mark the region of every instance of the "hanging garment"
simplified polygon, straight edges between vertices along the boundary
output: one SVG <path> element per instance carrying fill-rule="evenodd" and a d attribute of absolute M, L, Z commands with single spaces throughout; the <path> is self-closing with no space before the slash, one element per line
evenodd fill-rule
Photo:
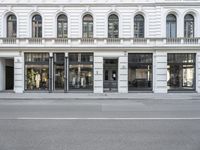
<path fill-rule="evenodd" d="M 35 78 L 36 84 L 36 88 L 39 88 L 40 86 L 40 82 L 41 78 L 40 74 L 36 74 Z"/>

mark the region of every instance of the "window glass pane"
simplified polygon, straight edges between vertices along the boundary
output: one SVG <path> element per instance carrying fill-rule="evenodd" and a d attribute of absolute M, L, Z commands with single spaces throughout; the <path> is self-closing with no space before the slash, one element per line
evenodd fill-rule
<path fill-rule="evenodd" d="M 194 36 L 194 19 L 193 15 L 189 14 L 187 14 L 184 18 L 184 36 L 187 38 L 193 38 Z"/>
<path fill-rule="evenodd" d="M 67 33 L 68 35 L 67 29 L 68 31 L 67 27 L 68 29 L 67 16 L 63 14 L 62 14 L 58 16 L 57 23 L 57 34 L 58 38 L 66 38 L 68 37 Z"/>
<path fill-rule="evenodd" d="M 90 15 L 88 14 L 84 16 L 83 19 L 83 38 L 92 38 L 93 36 L 93 17 Z"/>
<path fill-rule="evenodd" d="M 109 16 L 108 21 L 108 38 L 118 38 L 119 34 L 119 20 L 117 15 L 112 14 L 112 15 Z"/>
<path fill-rule="evenodd" d="M 169 14 L 166 19 L 166 34 L 167 38 L 175 38 L 176 36 L 176 31 L 177 33 L 176 28 L 177 25 L 176 20 L 176 16 L 172 14 Z"/>
<path fill-rule="evenodd" d="M 16 16 L 12 14 L 13 15 L 9 15 L 7 18 L 7 37 L 11 37 L 10 38 L 12 37 L 15 38 L 16 37 L 17 29 L 17 21 Z"/>
<path fill-rule="evenodd" d="M 139 38 L 144 38 L 144 17 L 141 15 L 136 15 L 134 18 L 134 37 Z"/>
<path fill-rule="evenodd" d="M 49 54 L 47 53 L 25 53 L 25 90 L 48 90 L 48 86 L 49 82 L 48 77 L 49 79 Z"/>
<path fill-rule="evenodd" d="M 189 53 L 185 54 L 168 54 L 168 62 L 167 77 L 167 81 L 168 89 L 171 90 L 194 90 L 195 88 L 195 54 Z"/>
<path fill-rule="evenodd" d="M 90 58 L 94 56 L 93 55 L 92 53 L 69 53 L 69 89 L 72 90 L 92 90 L 93 88 L 93 57 L 92 59 Z"/>
<path fill-rule="evenodd" d="M 42 19 L 40 15 L 34 15 L 32 19 L 32 37 L 35 38 L 41 38 L 42 36 Z"/>
<path fill-rule="evenodd" d="M 152 62 L 153 64 L 152 58 L 152 54 L 140 54 L 137 53 L 133 54 L 129 54 L 128 57 L 128 79 L 129 91 L 136 90 L 151 90 L 152 88 L 152 82 L 153 78 L 152 71 Z"/>

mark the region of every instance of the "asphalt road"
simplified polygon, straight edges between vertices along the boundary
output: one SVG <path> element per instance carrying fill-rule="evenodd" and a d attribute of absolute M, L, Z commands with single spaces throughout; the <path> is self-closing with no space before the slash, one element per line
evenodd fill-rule
<path fill-rule="evenodd" d="M 82 100 L 65 101 L 49 100 L 20 101 L 10 100 L 6 101 L 2 100 L 0 102 L 0 150 L 200 150 L 200 100 L 141 100 L 137 101 L 125 100 L 120 101 L 108 100 L 88 100 L 80 101 Z"/>

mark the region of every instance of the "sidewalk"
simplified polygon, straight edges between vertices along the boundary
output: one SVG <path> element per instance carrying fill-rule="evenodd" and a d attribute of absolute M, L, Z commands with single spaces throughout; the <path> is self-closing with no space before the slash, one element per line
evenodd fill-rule
<path fill-rule="evenodd" d="M 105 93 L 101 94 L 89 93 L 25 93 L 21 94 L 11 93 L 0 93 L 0 100 L 155 100 L 163 100 L 168 99 L 168 100 L 172 99 L 173 100 L 174 99 L 179 100 L 177 99 L 184 100 L 200 100 L 200 94 L 194 93 L 171 93 L 165 94 L 145 93 L 129 93 L 125 94 L 115 93 Z"/>

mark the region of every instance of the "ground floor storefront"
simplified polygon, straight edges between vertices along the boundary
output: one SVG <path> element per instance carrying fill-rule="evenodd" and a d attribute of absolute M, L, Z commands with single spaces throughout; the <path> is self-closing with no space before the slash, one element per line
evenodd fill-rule
<path fill-rule="evenodd" d="M 200 52 L 196 51 L 185 51 L 181 52 L 177 51 L 166 51 L 164 52 L 160 50 L 138 51 L 107 51 L 104 50 L 100 51 L 73 51 L 63 52 L 61 51 L 57 52 L 51 51 L 33 52 L 29 51 L 4 53 L 0 53 L 0 91 L 13 91 L 17 93 L 30 92 L 92 92 L 96 93 L 113 92 L 123 93 L 134 92 L 146 92 L 163 93 L 180 91 L 181 92 L 200 92 Z"/>

